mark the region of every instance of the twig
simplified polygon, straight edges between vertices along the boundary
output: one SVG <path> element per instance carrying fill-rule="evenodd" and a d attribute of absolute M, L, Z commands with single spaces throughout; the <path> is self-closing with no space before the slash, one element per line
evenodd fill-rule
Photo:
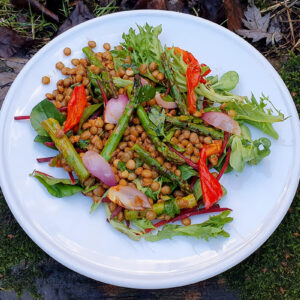
<path fill-rule="evenodd" d="M 282 13 L 283 13 L 286 8 L 286 7 L 284 8 L 283 8 L 279 11 L 273 14 L 273 16 L 272 14 L 270 18 L 272 18 L 276 16 L 281 14 Z M 299 0 L 296 0 L 290 4 L 287 5 L 287 9 L 288 8 L 290 8 L 299 2 Z M 286 5 L 286 4 L 287 3 L 283 4 Z"/>
<path fill-rule="evenodd" d="M 291 31 L 292 41 L 293 46 L 294 46 L 296 42 L 294 32 L 293 23 L 292 23 L 290 14 L 289 9 L 287 5 L 286 0 L 285 0 L 284 5 L 286 9 L 287 13 L 287 15 L 289 23 L 290 31 Z"/>

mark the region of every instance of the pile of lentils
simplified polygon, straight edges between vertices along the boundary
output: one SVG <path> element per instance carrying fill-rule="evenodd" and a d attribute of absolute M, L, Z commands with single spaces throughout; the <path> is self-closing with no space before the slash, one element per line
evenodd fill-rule
<path fill-rule="evenodd" d="M 146 164 L 137 167 L 136 160 L 139 156 L 130 149 L 137 143 L 150 153 L 159 162 L 179 176 L 181 172 L 176 165 L 164 160 L 147 135 L 137 116 L 133 115 L 130 121 L 130 125 L 126 130 L 122 139 L 114 153 L 110 162 L 117 181 L 119 185 L 136 187 L 135 180 L 140 177 L 142 187 L 149 187 L 155 192 L 161 188 L 160 192 L 160 196 L 171 195 L 171 187 L 165 184 L 161 187 L 157 180 L 159 176 L 158 172 Z M 91 96 L 87 87 L 89 80 L 87 76 L 87 67 L 90 67 L 94 73 L 99 74 L 101 69 L 93 65 L 90 65 L 86 58 L 73 58 L 71 61 L 72 67 L 67 67 L 61 61 L 56 63 L 56 67 L 66 77 L 57 81 L 57 88 L 50 93 L 46 93 L 46 98 L 51 101 L 62 113 L 66 115 L 66 108 L 73 90 L 71 87 L 74 84 L 82 84 L 86 87 L 85 91 L 87 98 L 87 107 L 100 101 Z M 74 135 L 69 138 L 74 145 L 81 140 L 90 142 L 85 149 L 94 151 L 100 154 L 113 130 L 116 124 L 104 123 L 102 116 L 95 119 L 88 119 L 82 126 L 83 131 L 79 136 L 74 131 Z M 188 130 L 183 130 L 177 129 L 170 141 L 185 150 L 182 154 L 195 163 L 198 163 L 200 151 L 204 144 L 210 144 L 214 142 L 210 136 L 202 136 Z M 110 43 L 103 43 L 104 52 L 97 52 L 95 53 L 112 77 L 118 77 L 129 80 L 134 80 L 134 72 L 132 68 L 125 69 L 121 68 L 117 71 L 114 68 L 113 58 L 110 52 L 111 48 Z M 145 74 L 148 68 L 154 77 L 160 81 L 164 80 L 164 74 L 158 71 L 158 65 L 153 62 L 148 65 L 143 64 L 138 67 L 141 74 Z M 101 183 L 97 188 L 85 194 L 85 196 L 92 197 L 93 202 L 98 203 L 106 191 L 110 187 Z M 59 156 L 55 159 L 55 167 L 62 167 L 68 172 L 72 171 L 71 167 L 68 165 L 64 159 Z M 91 176 L 83 183 L 87 187 L 99 183 L 97 179 Z M 210 165 L 215 166 L 218 162 L 218 158 L 215 154 L 209 157 Z M 156 218 L 155 211 L 147 211 L 146 218 L 151 221 Z M 143 104 L 146 109 L 157 104 L 155 98 Z M 185 195 L 179 190 L 174 190 L 173 196 L 179 198 Z M 42 84 L 50 84 L 50 77 L 45 75 L 42 79 Z M 117 168 L 120 161 L 126 164 L 126 170 L 122 171 Z M 117 204 L 110 202 L 108 207 L 112 213 L 117 207 Z M 176 110 L 170 110 L 166 109 L 166 114 L 172 116 L 176 116 Z M 119 221 L 124 221 L 124 214 L 121 210 L 117 216 Z M 71 55 L 72 51 L 68 47 L 63 50 L 65 56 Z M 96 42 L 90 40 L 87 45 L 91 48 L 96 48 Z M 184 225 L 189 225 L 191 222 L 189 218 L 181 220 Z M 171 216 L 162 214 L 161 219 L 169 220 Z M 131 64 L 131 56 L 125 58 L 125 63 Z M 125 94 L 125 89 L 121 87 L 118 91 L 119 94 Z M 123 46 L 116 46 L 115 50 L 121 50 Z M 53 167 L 53 160 L 48 164 Z M 213 176 L 217 176 L 217 172 L 213 172 Z M 165 200 L 159 199 L 158 203 Z M 149 198 L 150 203 L 154 202 Z M 85 153 L 80 153 L 81 156 Z"/>

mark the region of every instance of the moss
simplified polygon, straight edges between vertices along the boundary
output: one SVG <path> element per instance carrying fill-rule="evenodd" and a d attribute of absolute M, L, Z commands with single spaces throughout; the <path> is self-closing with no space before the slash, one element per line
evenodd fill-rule
<path fill-rule="evenodd" d="M 298 299 L 300 294 L 300 287 L 299 283 L 300 273 L 300 245 L 298 236 L 300 229 L 300 222 L 299 218 L 300 208 L 300 193 L 299 188 L 290 209 L 284 219 L 275 232 L 262 247 L 242 263 L 221 275 L 227 279 L 229 287 L 240 292 L 240 299 L 277 299 L 281 298 L 292 299 Z M 283 64 L 280 73 L 287 86 L 292 94 L 299 113 L 300 111 L 300 57 L 291 53 L 289 60 Z"/>
<path fill-rule="evenodd" d="M 16 222 L 9 209 L 0 190 L 0 289 L 8 290 L 13 289 L 19 295 L 26 290 L 33 294 L 34 296 L 38 296 L 35 285 L 35 280 L 42 276 L 41 270 L 39 268 L 39 264 L 47 259 L 48 256 L 38 247 L 32 242 L 30 238 L 26 235 L 17 222 Z"/>
<path fill-rule="evenodd" d="M 281 69 L 280 74 L 285 83 L 290 91 L 296 105 L 297 110 L 299 115 L 300 113 L 300 55 L 296 55 L 292 53 L 291 52 L 289 60 L 285 63 L 283 65 Z"/>

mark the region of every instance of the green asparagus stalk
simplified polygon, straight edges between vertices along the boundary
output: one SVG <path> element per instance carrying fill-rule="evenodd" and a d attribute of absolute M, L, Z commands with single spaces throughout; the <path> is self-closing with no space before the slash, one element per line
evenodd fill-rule
<path fill-rule="evenodd" d="M 93 79 L 93 81 L 91 81 L 92 85 L 96 88 L 98 87 L 96 80 L 97 79 L 99 79 L 102 84 L 105 91 L 109 97 L 117 98 L 117 92 L 112 79 L 108 72 L 105 68 L 102 63 L 98 58 L 90 47 L 84 47 L 82 50 L 87 57 L 91 64 L 91 65 L 95 65 L 95 66 L 100 68 L 101 72 L 100 71 L 100 75 L 93 74 L 93 76 L 92 77 L 91 73 L 89 77 Z M 91 72 L 90 69 L 89 72 Z"/>
<path fill-rule="evenodd" d="M 151 154 L 142 148 L 139 144 L 135 144 L 132 148 L 132 150 L 136 152 L 139 156 L 140 159 L 150 166 L 153 167 L 161 174 L 168 177 L 169 179 L 178 184 L 182 191 L 188 194 L 192 194 L 189 184 L 184 180 L 176 175 L 176 174 L 159 163 L 156 159 L 152 158 Z"/>
<path fill-rule="evenodd" d="M 110 160 L 113 153 L 116 149 L 127 127 L 132 114 L 135 108 L 143 101 L 149 100 L 155 94 L 155 90 L 153 88 L 146 96 L 143 92 L 147 86 L 141 87 L 140 77 L 136 77 L 134 81 L 133 91 L 132 96 L 129 97 L 130 99 L 126 106 L 123 114 L 119 120 L 113 132 L 109 138 L 103 150 L 102 151 L 101 155 L 106 161 Z M 149 99 L 146 97 L 150 97 Z"/>
<path fill-rule="evenodd" d="M 147 134 L 151 139 L 156 148 L 165 158 L 166 159 L 177 164 L 181 164 L 185 163 L 184 159 L 179 156 L 174 152 L 172 152 L 166 144 L 160 140 L 157 134 L 153 128 L 153 124 L 149 119 L 147 113 L 141 105 L 139 105 L 137 109 L 137 114 L 141 123 Z"/>
<path fill-rule="evenodd" d="M 63 130 L 58 121 L 52 118 L 50 118 L 40 122 L 49 135 L 55 144 L 56 147 L 60 152 L 68 164 L 75 172 L 82 184 L 90 175 L 83 163 L 80 157 L 74 148 L 72 144 L 68 138 L 63 132 Z"/>
<path fill-rule="evenodd" d="M 169 81 L 171 90 L 171 93 L 176 102 L 181 114 L 185 115 L 189 115 L 185 101 L 185 100 L 181 94 L 178 86 L 176 85 L 174 77 L 172 71 L 172 69 L 170 68 L 168 59 L 165 53 L 163 53 L 162 58 L 162 62 L 164 67 L 166 79 Z"/>
<path fill-rule="evenodd" d="M 168 206 L 168 209 L 172 211 L 178 211 L 181 209 L 188 208 L 192 208 L 196 206 L 197 202 L 193 194 L 191 194 L 187 196 L 180 199 L 176 198 L 175 201 L 169 200 L 162 202 L 153 204 L 152 210 L 155 212 L 156 216 L 159 216 L 163 214 L 167 213 L 166 207 Z M 145 218 L 146 214 L 148 210 L 142 211 L 141 212 L 130 210 L 126 210 L 124 211 L 125 219 L 128 220 L 132 220 L 140 218 Z"/>
<path fill-rule="evenodd" d="M 209 135 L 212 137 L 216 139 L 224 139 L 224 133 L 215 129 L 211 127 L 206 126 L 201 124 L 195 124 L 191 122 L 182 122 L 180 119 L 180 117 L 173 117 L 166 115 L 166 121 L 177 127 L 185 129 L 196 132 L 200 134 Z"/>

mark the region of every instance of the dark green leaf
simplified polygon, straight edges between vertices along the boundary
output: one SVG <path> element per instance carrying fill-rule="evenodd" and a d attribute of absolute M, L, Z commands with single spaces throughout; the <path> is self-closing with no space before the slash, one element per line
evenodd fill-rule
<path fill-rule="evenodd" d="M 144 85 L 138 92 L 137 97 L 139 103 L 142 104 L 142 103 L 147 101 L 153 99 L 155 95 L 155 87 L 154 89 L 151 85 L 147 84 L 148 85 Z"/>
<path fill-rule="evenodd" d="M 48 136 L 48 134 L 45 130 L 41 124 L 41 122 L 49 118 L 53 118 L 59 122 L 62 125 L 65 120 L 65 116 L 58 110 L 52 102 L 47 99 L 45 99 L 36 105 L 32 110 L 30 116 L 30 121 L 33 128 L 37 131 L 39 136 Z"/>
<path fill-rule="evenodd" d="M 83 189 L 80 185 L 77 180 L 75 185 L 73 185 L 70 179 L 63 179 L 55 178 L 46 174 L 42 173 L 38 171 L 32 171 L 34 172 L 30 175 L 38 179 L 46 188 L 50 194 L 56 197 L 60 198 L 68 196 L 71 196 L 76 193 L 82 191 Z"/>
<path fill-rule="evenodd" d="M 77 130 L 80 130 L 83 123 L 87 120 L 88 120 L 89 117 L 93 115 L 93 113 L 97 111 L 102 105 L 104 103 L 100 103 L 92 105 L 91 105 L 85 108 L 85 109 L 81 117 L 79 124 L 79 129 Z"/>

